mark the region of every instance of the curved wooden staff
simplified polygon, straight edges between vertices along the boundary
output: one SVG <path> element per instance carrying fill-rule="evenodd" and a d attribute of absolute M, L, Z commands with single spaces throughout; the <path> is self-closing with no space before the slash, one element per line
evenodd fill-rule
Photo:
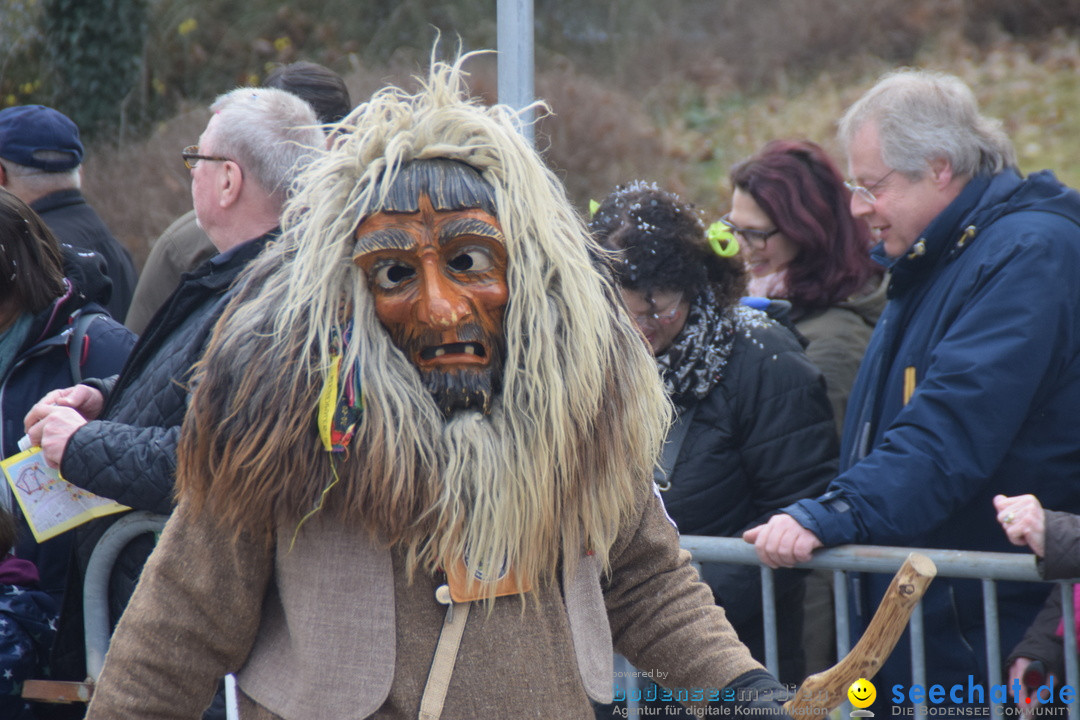
<path fill-rule="evenodd" d="M 908 622 L 912 612 L 938 571 L 930 557 L 912 552 L 895 575 L 866 630 L 853 649 L 834 666 L 806 678 L 794 697 L 784 705 L 785 711 L 794 718 L 823 715 L 840 705 L 847 696 L 847 691 L 851 684 L 860 678 L 871 678 L 880 668 L 895 646 Z"/>

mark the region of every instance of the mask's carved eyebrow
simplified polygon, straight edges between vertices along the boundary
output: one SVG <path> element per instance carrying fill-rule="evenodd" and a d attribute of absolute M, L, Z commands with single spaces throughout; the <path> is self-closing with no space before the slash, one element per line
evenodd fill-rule
<path fill-rule="evenodd" d="M 409 250 L 415 246 L 415 238 L 407 232 L 399 229 L 388 228 L 365 233 L 357 236 L 353 252 L 354 256 L 360 255 L 379 250 L 393 249 L 400 250 Z"/>
<path fill-rule="evenodd" d="M 449 221 L 439 229 L 438 241 L 441 246 L 462 235 L 470 235 L 488 238 L 505 245 L 505 238 L 498 227 L 488 222 L 474 218 L 464 218 Z"/>

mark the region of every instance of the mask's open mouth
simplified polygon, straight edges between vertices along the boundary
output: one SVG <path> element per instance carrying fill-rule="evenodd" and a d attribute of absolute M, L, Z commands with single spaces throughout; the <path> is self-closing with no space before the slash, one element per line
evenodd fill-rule
<path fill-rule="evenodd" d="M 487 352 L 483 344 L 476 342 L 457 342 L 425 347 L 421 350 L 419 355 L 421 360 L 427 362 L 446 360 L 462 361 L 483 362 L 487 360 Z"/>

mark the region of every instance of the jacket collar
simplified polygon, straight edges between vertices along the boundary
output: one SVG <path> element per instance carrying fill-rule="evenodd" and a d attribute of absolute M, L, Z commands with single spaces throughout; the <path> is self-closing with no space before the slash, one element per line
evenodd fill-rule
<path fill-rule="evenodd" d="M 211 256 L 190 272 L 182 274 L 182 281 L 198 282 L 208 287 L 228 286 L 232 281 L 236 273 L 262 252 L 267 244 L 280 236 L 281 228 L 275 228 L 265 234 L 236 246 L 221 254 Z"/>
<path fill-rule="evenodd" d="M 975 228 L 963 222 L 979 204 L 991 182 L 993 176 L 977 176 L 969 181 L 960 193 L 927 227 L 906 254 L 892 261 L 890 268 L 892 278 L 888 290 L 888 298 L 896 297 L 918 282 L 946 256 L 950 259 L 963 250 L 974 236 Z M 879 263 L 884 255 L 883 246 L 879 244 L 872 252 Z"/>
<path fill-rule="evenodd" d="M 76 188 L 61 190 L 50 193 L 30 203 L 31 208 L 40 214 L 48 212 L 58 208 L 79 204 L 86 204 L 85 199 L 80 190 Z"/>

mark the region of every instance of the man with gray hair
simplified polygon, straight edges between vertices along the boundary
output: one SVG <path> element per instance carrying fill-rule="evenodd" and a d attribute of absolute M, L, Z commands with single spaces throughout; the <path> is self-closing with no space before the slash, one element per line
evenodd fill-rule
<path fill-rule="evenodd" d="M 105 273 L 111 284 L 111 295 L 99 300 L 119 322 L 124 320 L 136 283 L 136 272 L 129 252 L 119 243 L 81 193 L 81 166 L 84 150 L 76 124 L 57 110 L 41 105 L 24 105 L 0 110 L 0 185 L 31 206 L 41 217 L 60 242 L 79 250 L 96 252 L 105 260 Z"/>
<path fill-rule="evenodd" d="M 50 392 L 26 415 L 26 430 L 34 444 L 41 446 L 49 464 L 59 467 L 65 478 L 84 489 L 137 509 L 163 514 L 171 513 L 177 441 L 186 407 L 192 366 L 200 359 L 212 329 L 226 303 L 226 291 L 243 268 L 278 234 L 281 211 L 298 171 L 325 148 L 324 134 L 310 105 L 289 92 L 268 88 L 241 88 L 221 96 L 210 106 L 213 114 L 198 144 L 183 150 L 182 159 L 191 170 L 193 199 L 197 218 L 220 253 L 186 276 L 140 338 L 120 376 Z M 110 592 L 113 621 L 119 617 L 153 543 L 145 536 L 126 546 L 113 571 Z M 79 565 L 84 569 L 89 553 L 111 518 L 79 528 Z M 67 593 L 75 601 L 79 593 Z"/>
<path fill-rule="evenodd" d="M 865 219 L 880 242 L 874 253 L 891 270 L 888 304 L 872 337 L 849 402 L 841 452 L 841 473 L 820 498 L 796 502 L 768 522 L 745 533 L 764 563 L 776 568 L 805 561 L 817 547 L 862 543 L 1005 552 L 1016 551 L 996 528 L 992 496 L 1034 493 L 1050 507 L 1080 512 L 1080 438 L 1074 416 L 1080 404 L 1080 207 L 1080 194 L 1060 184 L 1048 170 L 1023 177 L 1000 123 L 981 116 L 972 91 L 956 77 L 904 69 L 887 75 L 848 110 L 840 124 L 840 139 L 848 154 L 852 214 Z M 978 581 L 938 578 L 924 598 L 926 679 L 946 687 L 988 681 L 982 598 Z M 1044 586 L 1003 582 L 997 585 L 1002 649 L 1016 644 L 1046 597 Z M 879 684 L 910 683 L 908 649 L 902 644 L 881 672 Z M 888 579 L 874 576 L 858 579 L 854 608 L 874 608 Z"/>
<path fill-rule="evenodd" d="M 217 253 L 216 248 L 196 222 L 195 213 L 192 209 L 177 219 L 153 242 L 140 274 L 124 324 L 137 335 L 144 332 L 155 312 L 159 309 L 180 280 L 182 274 L 193 270 L 206 259 Z M 274 69 L 261 85 L 288 91 L 310 103 L 321 123 L 327 126 L 338 122 L 353 108 L 343 77 L 326 67 L 312 62 L 298 61 Z"/>

